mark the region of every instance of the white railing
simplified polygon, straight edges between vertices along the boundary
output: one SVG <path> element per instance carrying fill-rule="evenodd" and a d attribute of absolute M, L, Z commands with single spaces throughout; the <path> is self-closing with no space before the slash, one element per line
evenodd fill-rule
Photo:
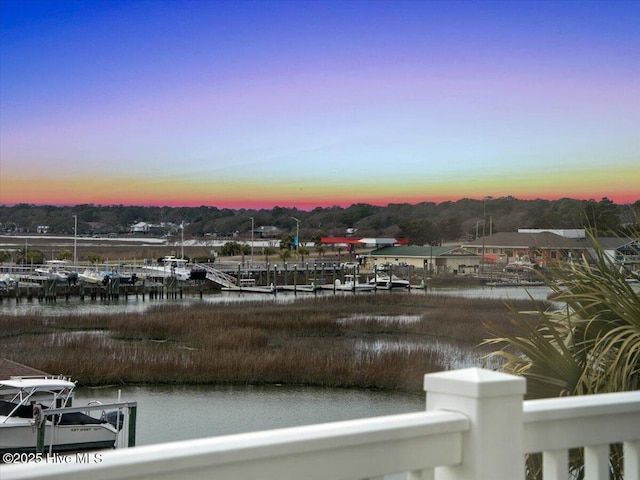
<path fill-rule="evenodd" d="M 585 447 L 585 479 L 608 480 L 608 461 L 609 443 L 624 444 L 625 480 L 640 480 L 640 392 L 631 392 L 522 402 L 526 382 L 521 378 L 480 369 L 472 368 L 426 375 L 427 411 L 414 413 L 160 444 L 101 453 L 98 460 L 84 455 L 74 464 L 63 464 L 46 461 L 29 465 L 7 465 L 0 467 L 1 479 L 123 479 L 127 478 L 180 479 L 199 478 L 263 480 L 297 480 L 380 479 L 387 475 L 403 472 L 408 480 L 500 480 L 525 479 L 524 453 L 543 452 L 545 480 L 568 479 L 567 450 L 576 447 Z"/>
<path fill-rule="evenodd" d="M 208 265 L 204 263 L 196 263 L 195 267 L 206 271 L 206 275 L 209 280 L 220 285 L 224 287 L 233 287 L 237 285 L 237 281 L 236 278 Z"/>

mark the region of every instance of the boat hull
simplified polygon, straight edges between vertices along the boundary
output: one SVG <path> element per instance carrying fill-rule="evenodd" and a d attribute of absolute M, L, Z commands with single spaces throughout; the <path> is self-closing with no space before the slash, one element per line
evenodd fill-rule
<path fill-rule="evenodd" d="M 115 448 L 117 433 L 114 427 L 108 424 L 72 425 L 60 425 L 53 427 L 48 421 L 45 428 L 45 437 L 44 441 L 45 451 L 49 451 L 50 447 L 53 452 L 63 452 Z M 37 435 L 37 430 L 30 420 L 14 419 L 9 419 L 10 423 L 0 423 L 0 453 L 23 453 L 36 451 Z"/>
<path fill-rule="evenodd" d="M 374 285 L 360 284 L 352 285 L 354 284 L 343 284 L 335 286 L 335 290 L 340 291 L 346 291 L 365 292 L 369 292 L 374 291 L 376 287 Z"/>

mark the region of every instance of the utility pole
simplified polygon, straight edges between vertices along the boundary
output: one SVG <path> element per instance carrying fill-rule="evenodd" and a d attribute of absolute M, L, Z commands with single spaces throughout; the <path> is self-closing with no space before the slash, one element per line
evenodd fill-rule
<path fill-rule="evenodd" d="M 296 223 L 296 239 L 295 243 L 296 249 L 296 254 L 298 253 L 299 243 L 299 228 L 300 220 L 295 217 L 291 217 Z"/>
<path fill-rule="evenodd" d="M 77 215 L 73 215 L 74 219 L 74 268 L 77 268 Z"/>
<path fill-rule="evenodd" d="M 251 219 L 251 267 L 253 267 L 254 246 L 254 217 L 250 217 Z"/>
<path fill-rule="evenodd" d="M 483 200 L 483 216 L 482 220 L 483 224 L 482 235 L 482 255 L 481 259 L 480 268 L 481 273 L 484 273 L 484 269 L 485 247 L 485 237 L 486 215 L 486 201 L 493 198 L 490 196 L 485 196 Z"/>

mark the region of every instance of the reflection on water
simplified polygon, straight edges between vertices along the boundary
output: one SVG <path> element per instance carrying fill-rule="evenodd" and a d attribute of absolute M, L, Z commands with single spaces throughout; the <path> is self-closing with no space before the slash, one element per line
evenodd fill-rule
<path fill-rule="evenodd" d="M 422 316 L 420 315 L 381 315 L 359 314 L 352 314 L 345 318 L 337 320 L 340 323 L 346 323 L 355 321 L 364 322 L 378 322 L 388 324 L 416 323 L 420 321 Z"/>
<path fill-rule="evenodd" d="M 430 352 L 436 355 L 446 367 L 449 370 L 474 367 L 483 368 L 495 368 L 502 362 L 498 359 L 490 359 L 486 358 L 486 352 L 455 341 L 450 341 L 433 338 L 426 339 L 423 337 L 414 341 L 408 341 L 405 339 L 377 339 L 372 341 L 366 340 L 359 340 L 355 342 L 354 347 L 355 351 L 365 353 L 371 352 L 377 354 L 387 352 L 399 351 L 404 352 L 421 351 Z"/>
<path fill-rule="evenodd" d="M 285 303 L 306 297 L 289 293 L 282 293 L 274 295 L 247 293 L 223 292 L 216 294 L 207 294 L 201 298 L 197 295 L 174 299 L 152 299 L 132 296 L 115 300 L 81 300 L 77 297 L 72 297 L 68 301 L 61 297 L 57 302 L 41 302 L 37 300 L 27 300 L 3 299 L 0 305 L 0 315 L 31 315 L 50 316 L 91 314 L 142 313 L 152 306 L 172 304 L 185 305 L 196 303 L 220 304 L 250 301 L 277 302 Z M 425 290 L 412 290 L 412 294 L 421 295 L 439 294 L 475 298 L 494 298 L 510 300 L 527 300 L 531 297 L 535 300 L 546 300 L 551 290 L 547 287 L 478 287 L 474 288 L 438 287 Z M 372 294 L 389 295 L 389 291 Z M 404 321 L 412 321 L 408 316 Z M 362 295 L 373 295 L 368 292 Z M 389 317 L 393 319 L 398 317 Z"/>
<path fill-rule="evenodd" d="M 534 300 L 543 301 L 548 300 L 548 297 L 551 292 L 551 288 L 544 286 L 537 286 L 519 287 L 515 286 L 505 287 L 486 287 L 463 288 L 453 287 L 447 287 L 429 288 L 426 293 L 456 296 L 471 298 L 490 298 L 510 300 Z"/>
<path fill-rule="evenodd" d="M 419 411 L 425 408 L 424 395 L 418 395 L 376 391 L 282 386 L 127 386 L 121 388 L 121 401 L 138 401 L 136 443 L 140 445 L 296 426 Z M 81 388 L 76 390 L 74 405 L 80 406 L 94 400 L 110 404 L 118 399 L 118 387 L 97 389 Z"/>
<path fill-rule="evenodd" d="M 163 305 L 186 305 L 198 303 L 224 304 L 251 301 L 282 302 L 289 302 L 299 297 L 292 295 L 284 295 L 238 294 L 222 292 L 224 293 L 207 295 L 202 298 L 198 296 L 186 296 L 176 299 L 152 299 L 133 296 L 113 300 L 81 300 L 77 297 L 72 297 L 68 301 L 61 297 L 55 302 L 41 302 L 37 300 L 26 300 L 4 299 L 0 305 L 0 314 L 17 316 L 24 315 L 56 316 L 65 315 L 136 313 L 141 313 L 154 306 Z"/>

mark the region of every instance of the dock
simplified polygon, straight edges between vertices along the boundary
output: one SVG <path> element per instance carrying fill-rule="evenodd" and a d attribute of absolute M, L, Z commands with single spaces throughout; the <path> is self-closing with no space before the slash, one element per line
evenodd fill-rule
<path fill-rule="evenodd" d="M 188 293 L 203 296 L 205 292 L 227 292 L 273 294 L 284 292 L 307 294 L 316 294 L 322 291 L 345 292 L 344 288 L 336 288 L 336 281 L 343 284 L 346 276 L 356 276 L 361 283 L 366 283 L 376 275 L 373 271 L 360 272 L 351 268 L 343 268 L 340 264 L 311 263 L 238 264 L 222 264 L 196 263 L 191 266 L 191 274 L 187 280 L 173 275 L 159 275 L 146 269 L 144 264 L 127 264 L 92 266 L 95 272 L 108 272 L 103 276 L 87 280 L 87 266 L 70 267 L 71 275 L 64 281 L 39 274 L 34 267 L 20 267 L 13 265 L 0 265 L 0 302 L 5 298 L 12 298 L 17 301 L 37 299 L 42 302 L 55 302 L 61 298 L 67 300 L 74 298 L 106 301 L 132 297 L 146 299 L 177 299 Z M 383 285 L 375 289 L 384 289 Z"/>

